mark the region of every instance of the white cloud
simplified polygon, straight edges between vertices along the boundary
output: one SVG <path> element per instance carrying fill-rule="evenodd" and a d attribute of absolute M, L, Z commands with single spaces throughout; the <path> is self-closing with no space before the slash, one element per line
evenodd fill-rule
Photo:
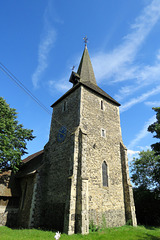
<path fill-rule="evenodd" d="M 159 84 L 160 74 L 160 63 L 157 63 L 156 61 L 155 65 L 149 66 L 145 66 L 142 68 L 141 69 L 137 67 L 136 71 L 134 73 L 133 81 L 132 85 L 125 86 L 121 87 L 119 91 L 114 97 L 119 101 L 130 95 L 132 95 L 139 90 L 144 87 L 149 85 L 153 85 L 154 82 L 155 86 L 158 82 Z M 129 78 L 130 79 L 131 75 Z M 126 70 L 127 72 L 127 69 Z"/>
<path fill-rule="evenodd" d="M 156 54 L 157 60 L 160 60 L 160 48 L 157 52 L 157 56 Z"/>
<path fill-rule="evenodd" d="M 48 60 L 49 54 L 54 45 L 54 44 L 56 40 L 56 31 L 51 24 L 53 12 L 52 2 L 53 1 L 49 0 L 46 8 L 44 12 L 44 19 L 43 17 L 44 25 L 43 36 L 39 44 L 38 49 L 38 63 L 37 67 L 32 75 L 32 80 L 34 87 L 38 87 L 38 84 L 40 80 L 42 75 L 48 66 Z"/>
<path fill-rule="evenodd" d="M 145 105 L 152 107 L 160 107 L 160 101 L 148 101 L 143 103 L 145 103 Z"/>
<path fill-rule="evenodd" d="M 116 93 L 114 97 L 117 101 L 121 101 L 125 98 L 130 95 L 132 95 L 139 90 L 146 86 L 155 84 L 159 83 L 160 75 L 160 63 L 150 66 L 145 66 L 141 69 L 136 69 L 138 70 L 134 72 L 134 78 L 131 85 L 129 85 L 121 87 L 117 94 Z M 129 79 L 130 81 L 130 78 Z"/>
<path fill-rule="evenodd" d="M 115 96 L 115 98 L 119 101 L 132 94 L 137 91 L 145 85 L 150 84 L 152 78 L 152 83 L 159 80 L 160 76 L 160 65 L 159 61 L 160 57 L 160 49 L 158 52 L 156 61 L 159 60 L 152 66 L 146 66 L 140 67 L 134 63 L 137 53 L 148 35 L 151 31 L 160 18 L 160 0 L 154 0 L 144 8 L 140 16 L 135 19 L 134 24 L 130 26 L 130 33 L 125 36 L 122 44 L 108 53 L 100 52 L 93 56 L 92 61 L 97 81 L 104 81 L 104 79 L 108 78 L 107 82 L 114 83 L 127 80 L 127 86 L 123 86 Z M 52 43 L 48 45 L 48 52 L 46 47 L 46 53 L 42 54 L 42 57 L 39 57 L 39 63 L 35 72 L 33 76 L 33 80 L 34 86 L 37 86 L 42 73 L 43 73 L 46 68 L 48 64 L 48 55 L 51 48 Z M 53 81 L 52 84 L 52 89 L 54 89 L 54 83 L 57 90 L 62 92 L 68 89 L 68 85 L 63 80 L 57 83 Z M 47 16 L 50 15 L 51 7 L 48 7 L 45 13 L 45 23 L 48 25 Z M 133 106 L 137 101 L 133 99 L 130 106 Z M 56 34 L 54 31 L 53 44 L 56 38 Z M 146 98 L 143 96 L 139 98 L 139 102 L 144 97 L 144 101 Z M 48 5 L 52 5 L 50 0 Z M 52 12 L 55 10 L 53 8 Z"/>
<path fill-rule="evenodd" d="M 130 163 L 133 159 L 135 156 L 135 158 L 138 157 L 138 153 L 141 151 L 136 151 L 128 149 L 127 152 L 128 156 L 128 160 Z"/>
<path fill-rule="evenodd" d="M 137 146 L 138 149 L 140 149 L 140 151 L 144 151 L 151 150 L 151 146 Z"/>
<path fill-rule="evenodd" d="M 41 77 L 41 76 L 47 67 L 48 65 L 48 57 L 49 53 L 51 50 L 53 46 L 56 39 L 56 33 L 54 29 L 49 29 L 46 33 L 44 37 L 39 45 L 38 56 L 38 65 L 35 71 L 32 76 L 32 80 L 34 87 L 38 87 L 38 83 Z"/>
<path fill-rule="evenodd" d="M 138 151 L 130 150 L 128 149 L 127 151 L 128 155 L 134 155 L 140 152 Z"/>
<path fill-rule="evenodd" d="M 130 33 L 124 37 L 123 43 L 109 53 L 98 53 L 94 56 L 92 60 L 97 80 L 105 83 L 104 78 L 107 83 L 115 84 L 118 82 L 127 81 L 127 86 L 124 85 L 120 88 L 118 93 L 114 97 L 117 101 L 121 101 L 128 96 L 132 95 L 144 87 L 148 85 L 155 84 L 159 83 L 160 75 L 160 50 L 157 51 L 155 62 L 153 65 L 135 64 L 137 53 L 147 37 L 153 28 L 160 18 L 160 0 L 153 0 L 150 4 L 146 6 L 139 17 L 137 17 L 134 23 L 130 29 Z M 126 111 L 135 104 L 142 102 L 151 96 L 158 93 L 160 91 L 155 88 L 151 92 L 143 93 L 140 97 L 131 99 L 128 103 L 124 104 L 121 108 L 121 112 Z M 159 89 L 159 86 L 156 87 Z"/>
<path fill-rule="evenodd" d="M 156 63 L 155 65 L 150 66 L 146 66 L 138 72 L 137 73 L 138 77 L 137 75 L 137 81 L 138 79 L 139 83 L 143 83 L 143 85 L 153 84 L 153 82 L 159 82 L 160 72 L 160 63 Z"/>
<path fill-rule="evenodd" d="M 131 163 L 134 157 L 135 158 L 139 158 L 139 154 L 142 150 L 143 151 L 151 150 L 151 147 L 149 146 L 136 146 L 136 149 L 140 149 L 138 150 L 133 150 L 129 149 L 127 150 L 128 158 L 129 163 Z"/>
<path fill-rule="evenodd" d="M 68 80 L 67 82 L 67 78 L 63 78 L 57 81 L 51 80 L 48 82 L 50 92 L 53 94 L 55 93 L 55 90 L 57 90 L 62 93 L 64 93 L 70 89 L 71 87 L 71 82 L 70 84 Z"/>
<path fill-rule="evenodd" d="M 141 96 L 134 98 L 129 101 L 126 101 L 128 102 L 124 104 L 120 107 L 120 111 L 121 113 L 127 110 L 132 107 L 132 106 L 136 104 L 144 101 L 148 98 L 159 93 L 160 93 L 160 86 L 157 86 L 157 87 L 147 92 L 142 94 Z"/>
<path fill-rule="evenodd" d="M 146 122 L 141 130 L 136 136 L 130 143 L 128 146 L 128 149 L 133 149 L 134 146 L 141 140 L 146 137 L 149 133 L 147 130 L 149 125 L 156 121 L 156 117 L 155 115 L 152 117 Z"/>
<path fill-rule="evenodd" d="M 96 77 L 98 81 L 102 81 L 105 78 L 109 78 L 114 77 L 114 82 L 122 81 L 134 78 L 136 73 L 137 67 L 135 66 L 129 67 L 129 65 L 133 63 L 138 50 L 152 29 L 160 18 L 160 0 L 153 0 L 143 11 L 141 15 L 136 19 L 134 24 L 131 27 L 131 33 L 125 36 L 123 44 L 119 46 L 111 52 L 107 54 L 105 53 L 99 53 L 94 56 L 92 60 Z"/>
<path fill-rule="evenodd" d="M 137 86 L 131 85 L 129 86 L 125 86 L 121 87 L 118 93 L 114 95 L 114 97 L 117 101 L 121 101 L 126 97 L 130 95 L 134 95 L 132 94 L 141 88 L 141 86 Z"/>
<path fill-rule="evenodd" d="M 156 63 L 152 66 L 139 66 L 134 63 L 137 53 L 148 35 L 151 31 L 160 18 L 160 0 L 154 0 L 144 8 L 140 16 L 135 19 L 134 24 L 130 26 L 130 33 L 125 36 L 122 44 L 108 53 L 100 52 L 93 56 L 92 61 L 97 81 L 102 81 L 107 78 L 108 78 L 107 82 L 114 83 L 122 81 L 127 81 L 127 86 L 123 86 L 115 96 L 114 96 L 116 100 L 120 101 L 134 93 L 144 86 L 144 85 L 151 84 L 151 81 L 157 82 L 160 78 L 160 49 L 157 54 Z M 54 42 L 56 38 L 56 32 L 54 31 L 52 40 L 48 42 L 48 46 L 46 43 L 46 51 L 42 52 L 39 56 L 38 65 L 32 79 L 33 79 L 34 86 L 37 86 L 42 73 L 44 72 L 47 67 L 48 63 L 48 58 L 49 52 L 53 46 Z M 132 99 L 129 103 L 124 105 L 121 109 L 121 111 L 125 111 L 137 103 L 145 100 L 150 96 L 150 93 L 145 93 L 137 99 Z M 54 89 L 54 83 L 55 83 L 55 88 L 59 91 L 64 92 L 64 90 L 68 90 L 68 86 L 63 80 L 56 82 L 49 82 L 50 88 L 52 84 L 52 89 Z M 49 1 L 48 7 L 45 13 L 45 24 L 48 24 L 47 16 L 52 14 L 49 5 L 53 2 Z M 39 53 L 42 46 L 41 48 L 42 43 L 39 47 Z M 55 10 L 53 8 L 52 12 Z"/>

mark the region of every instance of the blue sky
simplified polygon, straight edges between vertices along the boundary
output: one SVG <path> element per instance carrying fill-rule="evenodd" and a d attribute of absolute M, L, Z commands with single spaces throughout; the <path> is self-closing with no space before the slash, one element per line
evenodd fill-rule
<path fill-rule="evenodd" d="M 0 15 L 0 27 L 1 31 L 0 44 L 0 62 L 5 65 L 51 112 L 50 106 L 72 86 L 68 81 L 70 76 L 73 64 L 77 68 L 84 49 L 83 37 L 87 35 L 89 41 L 88 48 L 98 85 L 115 99 L 121 103 L 120 112 L 123 142 L 128 149 L 128 155 L 130 160 L 136 155 L 138 151 L 145 150 L 155 141 L 151 133 L 147 132 L 147 127 L 155 121 L 155 113 L 152 109 L 152 107 L 160 106 L 160 0 L 103 0 L 99 1 L 95 0 L 79 0 L 75 1 L 71 0 L 66 1 L 62 0 L 57 1 L 53 0 L 38 0 L 30 1 L 19 0 L 13 1 L 9 0 L 1 2 Z M 0 96 L 4 97 L 11 107 L 16 108 L 19 122 L 23 124 L 25 128 L 33 129 L 36 138 L 27 144 L 29 155 L 42 149 L 47 142 L 50 128 L 51 116 L 41 108 L 12 81 L 0 69 Z"/>

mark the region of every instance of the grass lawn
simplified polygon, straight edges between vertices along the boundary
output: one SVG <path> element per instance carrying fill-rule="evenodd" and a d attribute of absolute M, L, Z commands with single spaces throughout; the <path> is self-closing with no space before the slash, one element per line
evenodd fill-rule
<path fill-rule="evenodd" d="M 81 239 L 88 240 L 104 240 L 102 239 L 111 240 L 160 240 L 160 228 L 146 228 L 142 226 L 135 227 L 129 226 L 122 226 L 124 227 L 114 228 L 109 228 L 98 232 L 87 234 L 89 235 L 83 235 L 77 234 L 69 236 L 65 234 L 61 234 L 60 240 L 77 240 Z M 0 227 L 0 240 L 38 240 L 36 239 L 43 240 L 51 240 L 51 239 L 55 240 L 54 235 L 55 237 L 55 233 L 50 231 L 45 231 L 33 229 L 24 229 L 20 230 L 14 229 L 15 230 L 5 227 Z"/>

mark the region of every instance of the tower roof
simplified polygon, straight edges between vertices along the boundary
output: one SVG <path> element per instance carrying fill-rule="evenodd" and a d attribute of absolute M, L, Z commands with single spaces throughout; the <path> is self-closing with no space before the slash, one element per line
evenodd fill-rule
<path fill-rule="evenodd" d="M 120 106 L 120 104 L 114 99 L 104 91 L 97 85 L 93 69 L 89 55 L 88 50 L 86 44 L 83 53 L 78 69 L 77 73 L 73 71 L 72 72 L 69 80 L 72 84 L 73 82 L 73 87 L 68 91 L 59 99 L 53 104 L 50 106 L 53 107 L 59 102 L 63 99 L 80 86 L 82 85 L 87 88 L 103 97 L 107 99 L 118 106 Z"/>
<path fill-rule="evenodd" d="M 80 82 L 84 83 L 85 82 L 89 82 L 93 84 L 97 85 L 93 69 L 89 55 L 88 50 L 86 45 L 85 48 L 79 65 L 77 73 L 80 77 Z"/>

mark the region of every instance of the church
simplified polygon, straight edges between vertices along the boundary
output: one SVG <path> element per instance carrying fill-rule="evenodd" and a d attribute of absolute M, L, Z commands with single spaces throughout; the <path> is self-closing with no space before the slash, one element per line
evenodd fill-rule
<path fill-rule="evenodd" d="M 52 229 L 69 234 L 80 233 L 85 234 L 89 234 L 89 224 L 93 223 L 98 226 L 104 225 L 108 227 L 122 226 L 129 222 L 132 226 L 137 226 L 132 187 L 130 181 L 127 154 L 127 150 L 123 143 L 121 131 L 119 109 L 120 104 L 100 88 L 97 84 L 86 43 L 83 53 L 77 72 L 72 71 L 69 81 L 73 84 L 72 88 L 56 101 L 52 105 L 53 111 L 51 123 L 49 140 L 43 150 L 32 155 L 23 160 L 23 164 L 19 172 L 15 176 L 10 172 L 0 174 L 0 225 L 14 226 L 20 226 L 24 228 L 35 228 L 39 227 L 47 229 Z"/>

